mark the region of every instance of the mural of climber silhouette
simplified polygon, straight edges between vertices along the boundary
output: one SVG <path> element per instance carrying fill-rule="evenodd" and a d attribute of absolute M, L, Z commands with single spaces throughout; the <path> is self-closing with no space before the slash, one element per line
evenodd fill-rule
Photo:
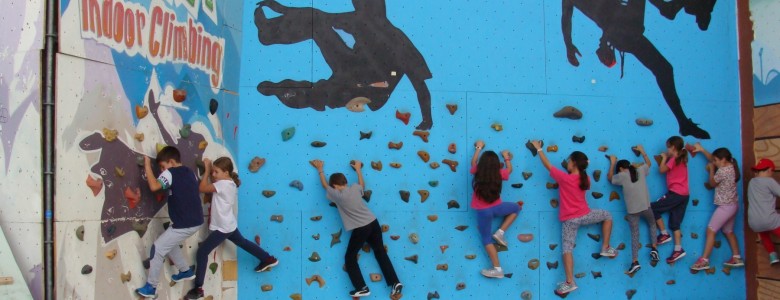
<path fill-rule="evenodd" d="M 683 110 L 675 85 L 673 67 L 670 63 L 644 34 L 645 0 L 563 0 L 563 6 L 561 23 L 563 36 L 569 63 L 576 67 L 580 65 L 577 56 L 582 56 L 572 41 L 572 19 L 574 7 L 598 25 L 602 32 L 598 49 L 596 53 L 600 61 L 607 67 L 611 67 L 616 64 L 615 49 L 619 50 L 622 60 L 625 53 L 633 54 L 655 77 L 663 96 L 678 122 L 680 135 L 705 139 L 710 139 L 709 133 L 702 129 L 687 116 Z M 657 7 L 663 16 L 671 20 L 684 8 L 686 13 L 694 15 L 699 28 L 704 31 L 710 26 L 711 14 L 716 0 L 697 1 L 675 0 L 668 2 L 661 0 L 649 0 L 651 4 Z M 621 62 L 621 78 L 623 75 L 623 67 Z"/>
<path fill-rule="evenodd" d="M 431 113 L 431 95 L 425 80 L 433 77 L 423 56 L 404 33 L 387 19 L 385 0 L 353 0 L 354 12 L 329 13 L 310 7 L 286 7 L 273 0 L 259 2 L 254 14 L 254 22 L 258 31 L 258 39 L 263 45 L 290 44 L 313 40 L 319 48 L 333 74 L 328 78 L 313 82 L 288 79 L 276 83 L 267 81 L 260 82 L 256 89 L 265 96 L 275 96 L 285 105 L 292 108 L 312 108 L 318 111 L 324 111 L 325 107 L 332 108 L 345 107 L 352 112 L 362 112 L 366 104 L 373 112 L 383 107 L 404 75 L 408 77 L 416 93 L 423 119 L 416 129 L 429 130 L 433 124 Z M 352 35 L 355 44 L 350 47 L 340 36 L 337 29 Z M 267 8 L 281 15 L 269 19 L 262 8 Z"/>

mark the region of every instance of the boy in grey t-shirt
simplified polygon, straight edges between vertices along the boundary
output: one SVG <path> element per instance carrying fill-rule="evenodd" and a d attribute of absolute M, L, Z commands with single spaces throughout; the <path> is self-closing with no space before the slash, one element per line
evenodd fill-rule
<path fill-rule="evenodd" d="M 367 242 L 372 249 L 375 257 L 385 278 L 387 285 L 392 287 L 390 295 L 392 299 L 400 298 L 403 285 L 399 281 L 384 247 L 381 228 L 376 217 L 368 208 L 362 197 L 365 184 L 361 171 L 362 167 L 362 162 L 355 160 L 350 163 L 358 175 L 358 183 L 348 186 L 346 177 L 341 173 L 333 173 L 327 182 L 323 170 L 324 161 L 318 160 L 313 160 L 309 163 L 317 169 L 321 185 L 326 189 L 326 198 L 336 204 L 346 231 L 352 231 L 345 255 L 345 268 L 355 289 L 349 292 L 350 297 L 363 297 L 371 294 L 364 280 L 357 261 L 357 255 L 360 248 Z"/>
<path fill-rule="evenodd" d="M 638 252 L 641 247 L 639 240 L 639 221 L 640 217 L 644 218 L 648 225 L 652 248 L 650 254 L 652 261 L 657 262 L 659 258 L 657 250 L 657 242 L 655 238 L 656 234 L 656 228 L 654 215 L 650 207 L 649 194 L 646 181 L 646 177 L 649 173 L 649 168 L 651 164 L 650 160 L 641 145 L 637 145 L 636 148 L 643 156 L 645 164 L 637 168 L 632 165 L 626 160 L 617 161 L 616 156 L 610 154 L 610 165 L 607 176 L 609 181 L 614 185 L 622 186 L 627 212 L 626 218 L 629 222 L 632 242 L 632 263 L 626 273 L 631 274 L 642 268 L 638 262 Z"/>
<path fill-rule="evenodd" d="M 772 240 L 770 234 L 780 237 L 780 216 L 775 209 L 776 205 L 776 199 L 780 194 L 780 185 L 772 177 L 775 168 L 774 161 L 765 158 L 761 160 L 752 168 L 756 175 L 749 183 L 747 194 L 748 198 L 748 222 L 751 229 L 755 232 L 759 233 L 763 245 L 769 255 L 770 264 L 774 264 L 780 262 Z"/>

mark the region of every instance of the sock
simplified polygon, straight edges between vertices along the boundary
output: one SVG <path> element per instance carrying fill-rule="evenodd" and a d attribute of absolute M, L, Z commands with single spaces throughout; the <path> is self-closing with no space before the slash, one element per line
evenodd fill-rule
<path fill-rule="evenodd" d="M 494 267 L 495 270 L 500 272 L 504 272 L 503 271 L 501 267 Z"/>
<path fill-rule="evenodd" d="M 668 235 L 668 231 L 666 230 L 661 230 L 661 234 Z"/>
<path fill-rule="evenodd" d="M 681 245 L 675 245 L 674 247 L 674 251 L 681 251 L 682 249 Z"/>
<path fill-rule="evenodd" d="M 733 258 L 741 259 L 741 256 L 739 255 L 733 255 Z"/>
<path fill-rule="evenodd" d="M 502 229 L 498 229 L 496 232 L 497 234 L 502 235 L 504 234 L 504 231 Z"/>
<path fill-rule="evenodd" d="M 707 258 L 701 257 L 702 260 L 706 262 L 709 262 L 709 259 Z"/>

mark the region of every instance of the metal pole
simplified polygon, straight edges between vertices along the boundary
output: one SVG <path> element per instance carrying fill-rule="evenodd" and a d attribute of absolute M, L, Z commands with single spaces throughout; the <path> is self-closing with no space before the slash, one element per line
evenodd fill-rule
<path fill-rule="evenodd" d="M 54 274 L 54 242 L 53 238 L 54 228 L 54 221 L 53 214 L 54 210 L 55 180 L 55 148 L 55 126 L 55 73 L 57 45 L 59 8 L 57 0 L 46 0 L 45 7 L 45 30 L 44 53 L 42 60 L 43 75 L 42 112 L 43 189 L 44 231 L 44 298 L 50 300 L 55 298 Z"/>

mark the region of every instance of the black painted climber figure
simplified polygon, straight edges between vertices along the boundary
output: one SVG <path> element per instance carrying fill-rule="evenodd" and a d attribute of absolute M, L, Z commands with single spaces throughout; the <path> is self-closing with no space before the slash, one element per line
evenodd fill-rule
<path fill-rule="evenodd" d="M 293 108 L 312 108 L 318 111 L 324 111 L 325 107 L 332 108 L 347 107 L 350 111 L 361 112 L 365 103 L 373 112 L 384 106 L 403 76 L 407 76 L 416 92 L 423 119 L 416 129 L 427 130 L 433 126 L 431 114 L 431 96 L 425 80 L 433 77 L 424 58 L 407 36 L 387 19 L 384 0 L 353 0 L 354 12 L 329 13 L 310 7 L 286 7 L 273 0 L 260 1 L 254 13 L 254 22 L 258 30 L 258 39 L 264 45 L 293 44 L 313 39 L 333 73 L 329 78 L 313 82 L 287 79 L 277 83 L 264 81 L 257 85 L 258 92 L 267 96 L 275 95 L 284 105 Z M 337 29 L 352 35 L 355 41 L 351 48 L 339 35 Z M 264 6 L 281 15 L 273 18 L 266 17 Z"/>
<path fill-rule="evenodd" d="M 382 230 L 377 219 L 362 199 L 365 183 L 362 173 L 362 162 L 355 160 L 350 163 L 357 173 L 358 184 L 348 185 L 346 177 L 341 173 L 333 173 L 327 182 L 323 170 L 324 162 L 320 160 L 313 160 L 309 163 L 317 169 L 321 185 L 326 191 L 326 198 L 336 205 L 342 220 L 345 230 L 352 232 L 345 254 L 345 267 L 351 282 L 355 289 L 349 292 L 350 297 L 362 297 L 370 295 L 370 291 L 364 280 L 357 261 L 358 252 L 364 244 L 368 244 L 371 248 L 383 274 L 387 285 L 391 287 L 391 299 L 400 299 L 403 286 L 399 280 L 385 248 L 382 237 Z"/>
<path fill-rule="evenodd" d="M 676 89 L 672 65 L 667 60 L 644 34 L 645 0 L 562 0 L 562 31 L 567 53 L 567 60 L 574 66 L 580 66 L 577 57 L 582 55 L 572 41 L 572 15 L 575 7 L 600 27 L 603 32 L 598 49 L 596 53 L 600 61 L 609 68 L 616 64 L 614 48 L 623 53 L 631 53 L 649 70 L 653 73 L 663 96 L 678 122 L 680 135 L 691 136 L 703 139 L 710 139 L 709 133 L 701 128 L 685 115 Z M 690 4 L 691 9 L 698 6 Z"/>
<path fill-rule="evenodd" d="M 684 8 L 686 13 L 693 15 L 700 30 L 705 31 L 708 29 L 711 20 L 711 16 L 716 0 L 674 0 L 670 1 L 658 0 L 648 0 L 651 4 L 659 9 L 660 14 L 670 20 L 674 20 L 678 12 Z"/>

